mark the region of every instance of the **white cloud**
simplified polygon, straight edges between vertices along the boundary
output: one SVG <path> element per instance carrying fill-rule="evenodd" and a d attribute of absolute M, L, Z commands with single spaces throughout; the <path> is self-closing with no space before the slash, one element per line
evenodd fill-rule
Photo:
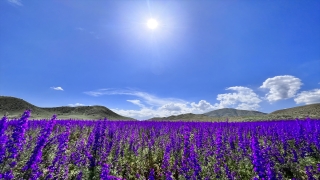
<path fill-rule="evenodd" d="M 127 101 L 140 107 L 140 110 L 132 110 L 114 109 L 110 109 L 113 111 L 124 116 L 132 117 L 138 119 L 149 119 L 153 117 L 163 117 L 180 114 L 192 112 L 193 108 L 188 106 L 188 102 L 181 99 L 173 98 L 161 98 L 151 94 L 144 92 L 132 90 L 119 90 L 113 89 L 107 88 L 109 89 L 101 89 L 94 91 L 83 92 L 91 96 L 114 95 L 122 95 L 133 96 L 140 99 L 128 100 Z"/>
<path fill-rule="evenodd" d="M 320 103 L 320 89 L 313 89 L 315 90 L 305 91 L 300 92 L 302 93 L 297 94 L 297 95 L 294 99 L 294 101 L 298 104 L 304 103 L 305 104 L 309 104 Z"/>
<path fill-rule="evenodd" d="M 69 104 L 67 105 L 73 107 L 78 106 L 83 106 L 85 105 L 80 103 L 77 103 L 73 104 Z"/>
<path fill-rule="evenodd" d="M 258 96 L 249 88 L 237 86 L 228 88 L 225 90 L 231 90 L 238 91 L 235 93 L 219 94 L 217 98 L 220 102 L 213 105 L 205 100 L 200 100 L 198 103 L 194 102 L 188 102 L 184 100 L 175 98 L 161 98 L 154 95 L 149 94 L 149 93 L 131 90 L 100 89 L 96 91 L 83 92 L 91 96 L 114 95 L 121 95 L 134 96 L 140 99 L 128 100 L 127 101 L 136 105 L 141 108 L 138 110 L 110 109 L 119 114 L 124 116 L 131 117 L 142 120 L 149 119 L 153 117 L 164 117 L 188 113 L 200 114 L 208 112 L 216 109 L 228 107 L 232 105 L 239 105 L 235 108 L 246 109 L 250 110 L 259 108 L 259 104 L 261 101 Z"/>
<path fill-rule="evenodd" d="M 240 86 L 236 86 L 234 87 L 230 87 L 225 90 L 231 90 L 238 91 L 235 93 L 230 93 L 222 94 L 218 94 L 217 100 L 221 101 L 220 102 L 219 104 L 215 104 L 215 107 L 221 108 L 234 107 L 238 109 L 249 110 L 255 110 L 259 108 L 259 103 L 262 101 L 256 93 L 254 93 L 252 89 L 245 87 Z"/>
<path fill-rule="evenodd" d="M 184 100 L 175 98 L 161 98 L 151 94 L 144 92 L 132 90 L 119 90 L 113 89 L 107 88 L 109 89 L 100 89 L 96 91 L 89 91 L 84 93 L 92 96 L 113 95 L 121 95 L 134 96 L 140 99 L 128 100 L 127 101 L 136 105 L 140 107 L 140 110 L 132 110 L 114 109 L 110 109 L 113 111 L 124 116 L 132 117 L 138 119 L 148 119 L 154 117 L 163 117 L 187 113 L 204 113 L 210 111 L 208 110 L 213 110 L 213 106 L 209 103 L 204 100 L 199 101 L 199 103 L 194 102 L 190 103 Z"/>
<path fill-rule="evenodd" d="M 13 5 L 19 6 L 23 6 L 23 5 L 20 0 L 8 0 L 9 3 Z"/>
<path fill-rule="evenodd" d="M 286 99 L 294 97 L 297 92 L 303 84 L 300 79 L 293 76 L 287 75 L 283 75 L 285 76 L 276 76 L 272 78 L 269 78 L 265 81 L 263 83 L 260 87 L 261 88 L 269 89 L 269 93 L 266 94 L 266 99 L 270 102 L 274 102 L 279 100 Z"/>
<path fill-rule="evenodd" d="M 218 108 L 212 105 L 208 102 L 204 100 L 200 100 L 198 104 L 197 104 L 193 102 L 192 101 L 191 106 L 194 110 L 195 108 L 195 111 L 203 112 L 207 112 L 211 111 L 215 109 L 216 109 Z"/>
<path fill-rule="evenodd" d="M 103 95 L 103 93 L 99 92 L 95 92 L 92 91 L 88 92 L 83 92 L 88 95 L 97 97 Z"/>
<path fill-rule="evenodd" d="M 63 91 L 62 87 L 51 87 L 51 89 Z"/>
<path fill-rule="evenodd" d="M 179 103 L 186 103 L 186 101 L 180 99 L 174 98 L 160 98 L 145 92 L 138 91 L 132 90 L 118 90 L 109 88 L 107 89 L 100 89 L 96 91 L 92 91 L 84 92 L 86 94 L 93 96 L 111 95 L 124 95 L 135 96 L 142 99 L 146 104 L 153 106 L 161 106 L 172 102 Z"/>
<path fill-rule="evenodd" d="M 144 105 L 139 101 L 141 100 L 127 100 L 127 101 L 139 106 L 139 107 L 143 107 L 142 108 L 146 106 Z"/>
<path fill-rule="evenodd" d="M 203 113 L 208 112 L 208 108 L 204 108 L 202 111 L 201 108 L 203 108 L 203 103 L 207 103 L 209 107 L 213 107 L 212 105 L 204 100 L 199 101 L 199 103 L 193 103 L 195 102 L 189 103 L 169 103 L 155 108 L 151 107 L 143 107 L 139 110 L 132 110 L 114 109 L 110 109 L 113 111 L 124 116 L 136 118 L 135 119 L 145 120 L 154 117 L 167 117 L 169 116 L 182 114 L 191 113 L 197 114 L 198 113 Z M 215 109 L 211 109 L 209 110 L 213 110 Z"/>
<path fill-rule="evenodd" d="M 171 112 L 175 111 L 178 112 L 182 110 L 182 107 L 180 106 L 184 106 L 184 104 L 172 103 L 168 103 L 170 104 L 166 104 L 160 107 L 159 109 L 162 110 Z"/>
<path fill-rule="evenodd" d="M 187 106 L 186 104 L 176 103 L 178 104 L 172 103 L 170 103 L 156 108 L 150 107 L 142 107 L 141 109 L 137 110 L 132 110 L 114 109 L 110 109 L 113 111 L 124 116 L 131 117 L 135 118 L 136 119 L 144 120 L 149 119 L 153 117 L 165 117 L 173 115 L 183 114 L 186 113 L 190 113 L 192 112 L 192 108 L 188 107 Z"/>
<path fill-rule="evenodd" d="M 86 30 L 85 29 L 81 27 L 77 27 L 76 30 L 82 31 Z"/>
<path fill-rule="evenodd" d="M 149 119 L 153 117 L 161 116 L 159 112 L 150 108 L 143 108 L 139 110 L 131 110 L 115 109 L 110 109 L 113 111 L 123 116 L 130 117 L 141 120 L 144 120 Z"/>

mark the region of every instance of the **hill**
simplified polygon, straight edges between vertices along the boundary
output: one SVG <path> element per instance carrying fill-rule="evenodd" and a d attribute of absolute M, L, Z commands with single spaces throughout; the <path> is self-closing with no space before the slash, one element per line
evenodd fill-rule
<path fill-rule="evenodd" d="M 0 96 L 0 115 L 8 114 L 9 119 L 19 118 L 23 112 L 27 109 L 31 109 L 32 111 L 30 119 L 46 119 L 50 118 L 54 114 L 58 115 L 58 119 L 102 119 L 106 118 L 112 120 L 134 120 L 133 118 L 127 117 L 122 116 L 103 106 L 87 106 L 69 107 L 67 106 L 46 108 L 38 107 L 22 99 L 16 98 L 14 97 Z M 168 120 L 176 121 L 180 120 L 185 121 L 226 121 L 227 117 L 231 121 L 253 121 L 266 120 L 289 119 L 293 119 L 297 118 L 302 119 L 309 115 L 312 118 L 320 118 L 320 103 L 314 104 L 301 106 L 278 110 L 268 114 L 257 111 L 252 111 L 240 110 L 229 108 L 225 108 L 208 112 L 203 114 L 194 114 L 190 113 L 177 115 L 166 117 L 156 117 L 148 119 L 157 121 Z"/>
<path fill-rule="evenodd" d="M 250 118 L 253 116 L 266 115 L 266 113 L 255 111 L 240 110 L 229 108 L 222 108 L 224 109 L 220 109 L 212 111 L 202 114 L 194 114 L 190 113 L 177 115 L 176 116 L 162 117 L 155 117 L 148 120 L 154 120 L 158 121 L 165 120 L 175 120 L 194 121 L 192 120 L 201 121 L 225 121 L 227 117 L 231 121 L 239 121 L 244 119 L 242 118 Z"/>
<path fill-rule="evenodd" d="M 232 117 L 249 116 L 258 116 L 265 115 L 268 113 L 264 113 L 257 111 L 240 110 L 231 108 L 225 108 L 221 109 L 215 110 L 202 114 L 211 117 Z"/>
<path fill-rule="evenodd" d="M 320 118 L 320 103 L 315 103 L 317 104 L 312 104 L 308 105 L 300 106 L 284 109 L 278 110 L 273 112 L 269 114 L 269 116 L 280 117 L 291 117 L 295 118 L 297 117 L 299 118 L 308 116 L 316 118 Z"/>
<path fill-rule="evenodd" d="M 167 117 L 155 117 L 148 120 L 160 121 L 165 120 L 165 121 L 168 120 L 193 120 L 206 121 L 210 121 L 211 119 L 210 117 L 200 114 L 195 114 L 189 113 L 187 114 L 175 115 Z"/>
<path fill-rule="evenodd" d="M 23 112 L 27 109 L 31 109 L 32 111 L 30 119 L 46 119 L 51 118 L 52 114 L 56 114 L 59 120 L 60 119 L 102 119 L 106 118 L 112 120 L 134 120 L 133 118 L 127 117 L 122 116 L 118 114 L 103 106 L 84 106 L 72 107 L 64 106 L 60 107 L 44 108 L 38 107 L 22 99 L 17 98 L 13 97 L 4 96 L 0 96 L 0 115 L 8 114 L 8 118 L 12 119 L 13 118 L 19 118 Z"/>
<path fill-rule="evenodd" d="M 298 118 L 300 119 L 304 119 L 308 116 L 312 118 L 320 119 L 320 103 L 315 104 L 307 105 L 284 109 L 278 110 L 268 114 L 257 111 L 250 111 L 240 110 L 229 108 L 225 108 L 208 112 L 203 114 L 194 114 L 190 113 L 186 114 L 181 114 L 176 116 L 162 117 L 155 117 L 148 120 L 154 120 L 158 121 L 165 120 L 171 120 L 176 121 L 174 120 L 191 121 L 206 121 L 217 122 L 226 121 L 227 118 L 231 122 L 253 121 L 270 120 L 279 120 L 294 119 Z"/>

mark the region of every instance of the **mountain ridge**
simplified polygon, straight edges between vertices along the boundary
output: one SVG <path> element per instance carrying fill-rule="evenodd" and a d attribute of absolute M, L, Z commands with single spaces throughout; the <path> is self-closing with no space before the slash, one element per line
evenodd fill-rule
<path fill-rule="evenodd" d="M 211 117 L 228 117 L 245 116 L 252 116 L 261 115 L 265 115 L 268 113 L 264 113 L 257 111 L 247 110 L 243 110 L 231 108 L 224 108 L 216 110 L 215 110 L 202 114 Z"/>
<path fill-rule="evenodd" d="M 185 119 L 187 120 L 191 119 L 190 120 L 194 119 L 201 120 L 208 120 L 208 117 L 204 115 L 198 114 L 188 113 L 186 114 L 174 115 L 166 117 L 154 117 L 150 119 L 147 120 L 153 120 L 157 121 L 162 120 L 181 120 Z"/>
<path fill-rule="evenodd" d="M 257 111 L 252 111 L 242 110 L 230 108 L 225 108 L 211 111 L 206 113 L 200 114 L 195 114 L 189 113 L 166 117 L 154 117 L 147 120 L 161 121 L 174 120 L 182 120 L 191 121 L 195 120 L 204 121 L 226 121 L 226 119 L 237 122 L 242 121 L 247 121 L 270 120 L 274 120 L 297 119 L 295 118 L 303 119 L 308 116 L 312 118 L 320 118 L 320 102 L 315 104 L 307 105 L 294 107 L 290 108 L 277 110 L 270 113 L 265 113 Z"/>
<path fill-rule="evenodd" d="M 103 106 L 96 105 L 94 106 L 82 106 L 72 107 L 68 106 L 52 107 L 39 107 L 32 104 L 22 99 L 14 97 L 6 96 L 0 96 L 0 114 L 4 115 L 8 113 L 8 118 L 19 118 L 23 112 L 27 109 L 32 109 L 31 118 L 36 119 L 41 119 L 41 118 L 45 119 L 50 118 L 53 114 L 57 114 L 58 119 L 91 119 L 93 120 L 98 119 L 102 119 L 106 118 L 112 120 L 136 120 L 133 118 L 122 116 L 118 114 Z"/>
<path fill-rule="evenodd" d="M 7 96 L 0 96 L 0 114 L 4 115 L 8 114 L 8 119 L 19 118 L 26 109 L 32 109 L 31 118 L 36 119 L 49 119 L 53 114 L 57 115 L 59 119 L 102 119 L 106 118 L 112 120 L 136 120 L 133 118 L 122 116 L 103 106 L 98 105 L 92 106 L 82 106 L 72 107 L 68 106 L 52 107 L 39 107 L 19 98 Z M 270 113 L 265 113 L 257 111 L 251 111 L 228 108 L 224 108 L 201 114 L 185 113 L 187 114 L 174 115 L 166 117 L 154 117 L 147 120 L 157 121 L 168 120 L 175 121 L 179 120 L 186 121 L 226 121 L 227 118 L 230 121 L 247 121 L 268 120 L 304 118 L 308 116 L 312 118 L 320 118 L 320 103 L 316 103 L 314 104 L 306 105 L 277 110 Z"/>

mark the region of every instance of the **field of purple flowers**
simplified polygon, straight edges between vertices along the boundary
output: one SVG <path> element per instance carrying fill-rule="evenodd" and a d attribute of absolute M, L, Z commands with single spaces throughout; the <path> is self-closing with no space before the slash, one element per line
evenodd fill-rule
<path fill-rule="evenodd" d="M 68 120 L 57 120 L 55 115 L 49 120 L 28 120 L 31 111 L 25 111 L 20 119 L 10 121 L 4 116 L 0 121 L 0 179 L 151 179 L 204 179 L 237 179 L 241 180 L 258 179 L 272 180 L 281 179 L 320 179 L 320 121 L 316 119 L 255 122 L 230 123 L 226 122 L 215 123 L 207 122 L 154 122 L 116 121 L 102 120 L 98 121 Z"/>

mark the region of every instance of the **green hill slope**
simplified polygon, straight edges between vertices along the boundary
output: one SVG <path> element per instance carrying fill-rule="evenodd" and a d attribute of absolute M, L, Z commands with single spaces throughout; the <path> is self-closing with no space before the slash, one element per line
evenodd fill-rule
<path fill-rule="evenodd" d="M 204 115 L 211 117 L 231 117 L 248 116 L 258 116 L 265 115 L 268 113 L 264 113 L 257 111 L 240 110 L 231 108 L 222 108 L 224 109 L 220 109 L 208 112 L 203 114 Z"/>
<path fill-rule="evenodd" d="M 161 117 L 155 117 L 148 120 L 154 120 L 158 121 L 165 120 L 170 120 L 174 121 L 178 120 L 187 121 L 200 121 L 219 122 L 226 121 L 227 118 L 231 122 L 255 121 L 268 120 L 282 120 L 299 118 L 300 119 L 304 119 L 308 116 L 316 119 L 320 119 L 320 103 L 314 104 L 278 110 L 273 112 L 269 114 L 256 111 L 251 111 L 239 110 L 228 108 L 221 109 L 202 114 L 192 114 L 192 113 L 176 115 L 177 116 Z"/>
<path fill-rule="evenodd" d="M 127 117 L 122 116 L 118 114 L 103 106 L 84 106 L 72 107 L 64 106 L 60 107 L 44 108 L 38 107 L 22 99 L 17 98 L 13 97 L 4 96 L 0 96 L 0 115 L 4 115 L 7 114 L 9 119 L 15 118 L 19 118 L 23 112 L 27 109 L 31 109 L 32 111 L 30 119 L 46 119 L 50 118 L 55 113 L 59 119 L 102 119 L 106 118 L 112 120 L 134 120 L 133 118 Z"/>

